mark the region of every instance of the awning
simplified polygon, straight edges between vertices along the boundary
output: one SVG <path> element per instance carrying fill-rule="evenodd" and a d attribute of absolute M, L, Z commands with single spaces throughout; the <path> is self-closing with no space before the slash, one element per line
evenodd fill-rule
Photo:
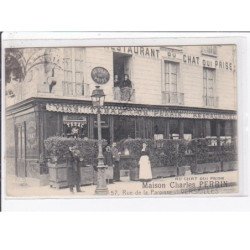
<path fill-rule="evenodd" d="M 236 120 L 238 115 L 234 114 L 228 113 L 223 113 L 216 110 L 212 111 L 200 111 L 191 109 L 187 110 L 179 109 L 181 110 L 171 110 L 171 107 L 167 108 L 153 108 L 155 107 L 149 108 L 132 107 L 116 106 L 110 106 L 108 105 L 101 108 L 101 114 L 106 115 L 118 115 L 127 116 L 150 117 L 174 118 L 205 119 L 213 119 L 232 120 Z M 47 103 L 46 106 L 46 110 L 55 112 L 59 112 L 73 114 L 97 114 L 97 109 L 91 105 L 71 104 Z"/>

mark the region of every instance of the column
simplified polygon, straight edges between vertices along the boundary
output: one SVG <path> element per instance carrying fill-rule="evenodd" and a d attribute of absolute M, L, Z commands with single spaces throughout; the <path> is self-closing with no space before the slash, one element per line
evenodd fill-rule
<path fill-rule="evenodd" d="M 193 138 L 197 138 L 197 133 L 198 135 L 197 130 L 197 120 L 193 120 Z"/>
<path fill-rule="evenodd" d="M 220 137 L 220 130 L 221 130 L 220 126 L 220 122 L 218 119 L 216 122 L 216 136 L 219 137 Z"/>
<path fill-rule="evenodd" d="M 182 139 L 184 138 L 184 122 L 181 118 L 179 121 L 179 138 Z"/>
<path fill-rule="evenodd" d="M 166 139 L 170 139 L 170 124 L 169 119 L 166 119 L 165 126 L 165 137 Z"/>
<path fill-rule="evenodd" d="M 225 121 L 225 136 L 232 136 L 232 125 L 231 121 Z"/>
<path fill-rule="evenodd" d="M 205 128 L 204 129 L 204 137 L 211 136 L 211 122 L 209 120 L 205 120 L 204 123 Z"/>
<path fill-rule="evenodd" d="M 237 137 L 238 133 L 237 128 L 237 122 L 238 121 L 234 120 L 230 122 L 232 122 L 232 137 Z"/>
<path fill-rule="evenodd" d="M 94 119 L 93 115 L 89 115 L 89 121 L 88 125 L 89 137 L 90 139 L 94 139 Z"/>
<path fill-rule="evenodd" d="M 63 128 L 62 115 L 63 114 L 59 113 L 57 115 L 57 126 L 58 134 L 61 136 L 63 132 Z"/>
<path fill-rule="evenodd" d="M 114 117 L 113 116 L 109 116 L 109 122 L 110 136 L 110 143 L 112 144 L 114 141 Z"/>

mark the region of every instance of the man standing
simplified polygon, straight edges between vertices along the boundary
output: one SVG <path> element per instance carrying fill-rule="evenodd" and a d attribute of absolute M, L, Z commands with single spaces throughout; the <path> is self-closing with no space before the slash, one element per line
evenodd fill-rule
<path fill-rule="evenodd" d="M 116 181 L 120 181 L 120 154 L 116 146 L 116 143 L 113 143 L 112 148 L 111 150 L 113 159 L 114 167 L 114 179 L 112 180 Z"/>
<path fill-rule="evenodd" d="M 81 180 L 80 165 L 80 163 L 82 160 L 80 156 L 80 151 L 75 147 L 69 147 L 70 154 L 70 158 L 68 159 L 67 170 L 68 180 L 68 184 L 71 193 L 74 193 L 74 187 L 76 187 L 76 191 L 79 192 L 81 192 L 80 184 Z"/>

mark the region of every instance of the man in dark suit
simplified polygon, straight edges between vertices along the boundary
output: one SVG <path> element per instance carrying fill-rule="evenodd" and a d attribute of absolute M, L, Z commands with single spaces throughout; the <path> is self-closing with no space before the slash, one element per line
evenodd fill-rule
<path fill-rule="evenodd" d="M 112 148 L 111 150 L 113 159 L 114 167 L 114 179 L 112 180 L 116 181 L 120 181 L 120 151 L 119 153 L 117 146 L 116 148 L 116 143 L 113 143 Z"/>
<path fill-rule="evenodd" d="M 80 156 L 80 151 L 74 147 L 69 147 L 70 155 L 67 166 L 68 178 L 68 185 L 70 189 L 70 192 L 74 193 L 74 187 L 76 187 L 76 191 L 79 192 L 81 192 L 80 184 L 81 180 L 80 165 L 80 163 L 82 160 Z"/>

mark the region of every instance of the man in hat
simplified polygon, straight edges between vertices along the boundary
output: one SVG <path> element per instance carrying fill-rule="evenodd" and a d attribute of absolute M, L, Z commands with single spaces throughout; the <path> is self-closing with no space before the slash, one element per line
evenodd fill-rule
<path fill-rule="evenodd" d="M 84 160 L 80 157 L 80 152 L 74 145 L 73 147 L 69 147 L 70 155 L 67 166 L 68 181 L 68 185 L 70 189 L 70 192 L 73 193 L 74 191 L 74 187 L 76 187 L 76 191 L 79 192 L 81 192 L 80 185 L 81 178 L 80 167 L 80 161 Z"/>

